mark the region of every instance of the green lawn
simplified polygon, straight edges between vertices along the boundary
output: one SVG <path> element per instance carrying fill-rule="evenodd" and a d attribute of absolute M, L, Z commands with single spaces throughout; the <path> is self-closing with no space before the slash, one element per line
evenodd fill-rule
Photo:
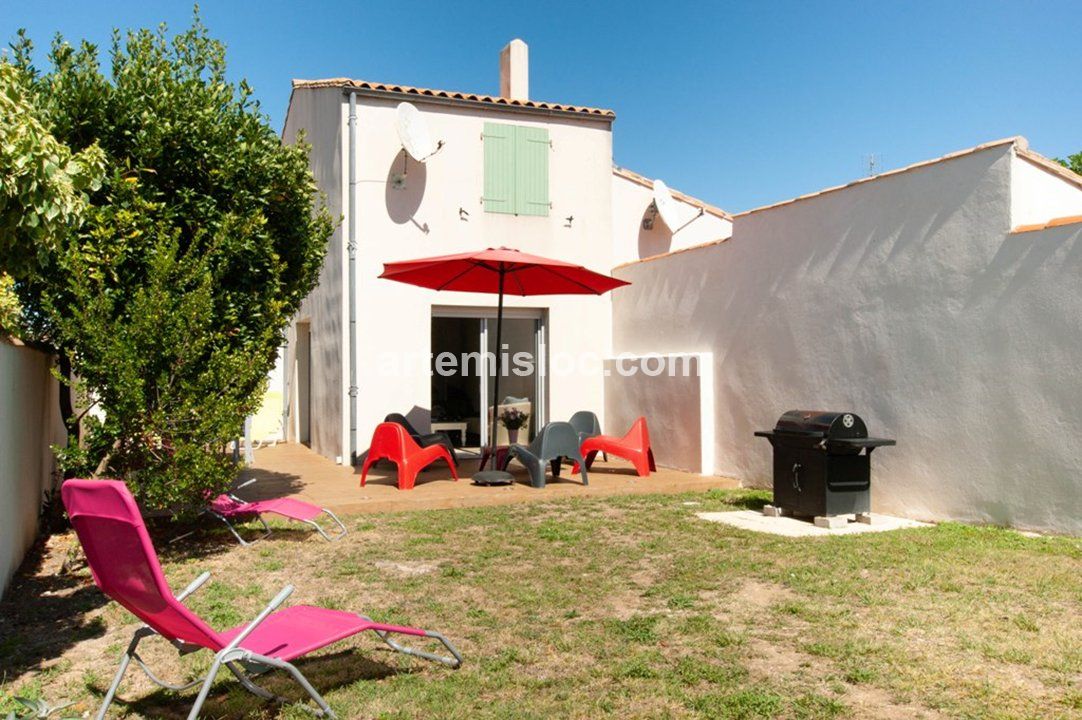
<path fill-rule="evenodd" d="M 756 534 L 696 519 L 694 512 L 760 506 L 768 495 L 743 491 L 717 491 L 698 495 L 629 497 L 472 509 L 351 517 L 349 537 L 331 546 L 307 532 L 278 530 L 275 538 L 245 550 L 212 531 L 167 546 L 168 529 L 157 542 L 176 590 L 207 568 L 215 577 L 190 603 L 219 629 L 250 619 L 286 582 L 298 585 L 290 603 L 317 603 L 442 631 L 457 643 L 467 662 L 456 671 L 391 653 L 369 636 L 332 646 L 300 666 L 342 718 L 617 718 L 1082 717 L 1082 541 L 1068 538 L 1028 538 L 1012 531 L 947 524 L 934 528 L 834 538 L 790 539 Z M 75 703 L 76 712 L 95 709 L 135 622 L 115 604 L 104 603 L 85 575 L 53 578 L 46 555 L 39 570 L 22 579 L 2 608 L 5 621 L 0 637 L 6 711 L 12 693 Z M 184 717 L 194 696 L 156 690 L 133 669 L 111 716 Z M 246 693 L 225 673 L 205 709 L 205 717 L 311 717 L 298 706 L 268 705 Z M 208 652 L 181 658 L 160 640 L 143 655 L 174 680 L 208 666 Z M 269 684 L 289 697 L 303 697 L 288 681 Z M 52 556 L 71 538 L 53 539 Z"/>

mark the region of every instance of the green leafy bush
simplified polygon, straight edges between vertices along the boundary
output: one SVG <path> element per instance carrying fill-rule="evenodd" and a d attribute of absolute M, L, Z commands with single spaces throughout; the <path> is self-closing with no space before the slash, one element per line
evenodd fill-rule
<path fill-rule="evenodd" d="M 21 308 L 14 289 L 14 278 L 28 276 L 56 249 L 69 230 L 81 223 L 87 202 L 87 192 L 98 189 L 104 170 L 104 155 L 95 143 L 79 153 L 74 153 L 50 133 L 42 123 L 31 100 L 28 77 L 21 69 L 0 60 L 0 334 L 17 334 Z"/>
<path fill-rule="evenodd" d="M 1057 159 L 1059 163 L 1076 173 L 1082 175 L 1082 152 L 1081 152 L 1071 155 L 1064 159 Z"/>
<path fill-rule="evenodd" d="M 103 418 L 85 417 L 83 436 L 59 453 L 67 473 L 124 478 L 143 502 L 159 507 L 198 504 L 206 493 L 226 488 L 235 472 L 224 456 L 224 444 L 240 433 L 244 417 L 256 409 L 288 321 L 317 280 L 326 240 L 333 228 L 308 167 L 306 146 L 283 146 L 243 81 L 236 85 L 227 81 L 224 46 L 211 38 L 197 16 L 190 29 L 170 39 L 164 28 L 113 34 L 111 75 L 102 74 L 96 46 L 84 43 L 76 49 L 58 38 L 51 47 L 49 72 L 40 74 L 31 62 L 31 45 L 23 35 L 14 46 L 15 63 L 24 74 L 43 120 L 57 139 L 76 149 L 101 147 L 107 168 L 101 188 L 91 194 L 85 222 L 47 254 L 41 271 L 16 283 L 26 328 L 68 356 L 83 397 L 103 410 Z"/>
<path fill-rule="evenodd" d="M 86 193 L 100 187 L 104 160 L 101 149 L 93 142 L 77 153 L 55 138 L 42 123 L 31 100 L 30 79 L 21 69 L 0 60 L 0 267 L 8 276 L 21 277 L 34 270 L 40 261 L 44 261 L 70 229 L 80 223 L 87 199 Z"/>
<path fill-rule="evenodd" d="M 21 313 L 21 308 L 15 291 L 14 280 L 10 276 L 0 272 L 0 335 L 7 334 L 13 334 L 17 327 Z"/>

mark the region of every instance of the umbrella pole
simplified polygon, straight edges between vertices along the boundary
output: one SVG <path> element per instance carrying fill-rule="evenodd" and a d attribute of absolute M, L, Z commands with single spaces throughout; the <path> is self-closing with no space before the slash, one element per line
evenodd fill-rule
<path fill-rule="evenodd" d="M 498 456 L 496 439 L 497 433 L 499 398 L 499 381 L 502 370 L 501 360 L 502 356 L 502 321 L 504 294 L 505 268 L 501 262 L 499 272 L 499 285 L 496 341 L 496 373 L 493 388 L 493 405 L 491 435 L 491 456 L 494 469 L 498 469 Z"/>

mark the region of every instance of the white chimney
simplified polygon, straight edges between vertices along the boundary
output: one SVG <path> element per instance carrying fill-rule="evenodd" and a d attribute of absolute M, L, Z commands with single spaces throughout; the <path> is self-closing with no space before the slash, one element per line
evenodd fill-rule
<path fill-rule="evenodd" d="M 500 97 L 524 101 L 529 99 L 528 47 L 524 41 L 516 38 L 507 44 L 500 53 Z"/>

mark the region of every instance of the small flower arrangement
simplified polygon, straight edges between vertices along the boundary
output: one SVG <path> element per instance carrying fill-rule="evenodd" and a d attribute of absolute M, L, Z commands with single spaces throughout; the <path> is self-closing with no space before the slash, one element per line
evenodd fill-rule
<path fill-rule="evenodd" d="M 500 423 L 504 425 L 509 430 L 516 430 L 520 429 L 525 425 L 529 418 L 529 414 L 522 411 L 516 408 L 507 408 L 500 413 L 498 417 Z"/>

